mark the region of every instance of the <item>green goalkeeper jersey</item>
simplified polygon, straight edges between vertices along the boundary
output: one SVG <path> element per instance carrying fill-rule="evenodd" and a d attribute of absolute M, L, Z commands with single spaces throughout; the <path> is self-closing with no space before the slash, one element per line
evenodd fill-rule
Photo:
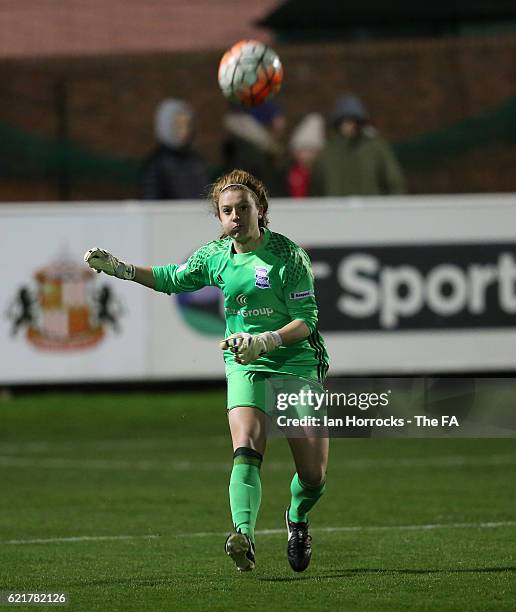
<path fill-rule="evenodd" d="M 235 362 L 233 354 L 228 350 L 224 352 L 227 375 L 236 370 L 248 370 L 290 374 L 323 381 L 328 368 L 328 357 L 323 340 L 317 329 L 318 310 L 314 290 L 314 279 L 309 258 L 305 251 L 283 235 L 265 229 L 261 244 L 256 250 L 246 253 L 235 253 L 230 237 L 213 241 L 201 247 L 183 265 L 154 266 L 152 270 L 155 281 L 155 289 L 169 294 L 194 291 L 209 285 L 218 287 L 223 291 L 226 326 L 226 337 L 237 332 L 247 332 L 252 334 L 279 329 L 291 321 L 299 319 L 305 322 L 310 331 L 310 337 L 287 346 L 282 346 L 260 357 L 252 364 L 242 365 Z"/>

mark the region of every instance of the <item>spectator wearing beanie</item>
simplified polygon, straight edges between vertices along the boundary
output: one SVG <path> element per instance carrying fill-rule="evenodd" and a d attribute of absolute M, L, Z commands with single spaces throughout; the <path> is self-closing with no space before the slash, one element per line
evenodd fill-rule
<path fill-rule="evenodd" d="M 314 113 L 310 113 L 303 118 L 294 131 L 291 137 L 289 145 L 291 157 L 293 161 L 288 173 L 288 184 L 289 196 L 295 198 L 303 198 L 309 196 L 312 163 L 325 144 L 325 132 L 324 119 L 320 114 Z"/>
<path fill-rule="evenodd" d="M 368 112 L 360 99 L 352 95 L 348 95 L 337 100 L 332 119 L 335 133 L 314 161 L 310 191 L 313 196 L 384 195 L 405 193 L 405 180 L 399 164 L 389 145 L 370 123 Z"/>

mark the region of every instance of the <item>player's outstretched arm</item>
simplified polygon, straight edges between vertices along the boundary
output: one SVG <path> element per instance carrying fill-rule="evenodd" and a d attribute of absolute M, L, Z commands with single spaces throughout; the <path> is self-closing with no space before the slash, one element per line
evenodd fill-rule
<path fill-rule="evenodd" d="M 95 247 L 87 251 L 84 256 L 85 262 L 98 273 L 103 272 L 109 275 L 125 280 L 132 280 L 147 287 L 155 289 L 155 281 L 151 268 L 141 267 L 127 263 L 119 259 L 106 250 Z"/>

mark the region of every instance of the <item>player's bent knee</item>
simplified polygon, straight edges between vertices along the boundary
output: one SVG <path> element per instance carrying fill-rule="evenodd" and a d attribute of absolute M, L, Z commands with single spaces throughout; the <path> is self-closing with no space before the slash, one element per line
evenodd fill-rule
<path fill-rule="evenodd" d="M 247 448 L 263 453 L 261 449 L 263 445 L 260 442 L 249 437 L 240 437 L 233 440 L 233 449 L 235 450 L 242 447 Z"/>
<path fill-rule="evenodd" d="M 326 479 L 326 475 L 325 471 L 321 469 L 322 470 L 298 471 L 298 475 L 303 484 L 306 484 L 307 486 L 315 488 L 320 486 L 325 483 Z"/>

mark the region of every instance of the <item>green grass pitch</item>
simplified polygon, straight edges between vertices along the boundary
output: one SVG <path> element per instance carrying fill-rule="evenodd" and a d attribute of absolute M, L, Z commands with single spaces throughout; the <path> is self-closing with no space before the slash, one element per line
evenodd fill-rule
<path fill-rule="evenodd" d="M 258 527 L 256 572 L 240 575 L 223 552 L 224 537 L 231 527 L 227 491 L 231 453 L 222 391 L 168 394 L 49 394 L 20 396 L 0 402 L 0 591 L 69 592 L 71 610 L 98 611 L 131 610 L 325 610 L 516 610 L 516 446 L 514 440 L 332 440 L 327 492 L 311 515 L 314 554 L 309 570 L 296 575 L 288 567 L 283 519 L 293 467 L 285 440 L 275 439 L 269 443 L 262 472 L 263 498 Z"/>

